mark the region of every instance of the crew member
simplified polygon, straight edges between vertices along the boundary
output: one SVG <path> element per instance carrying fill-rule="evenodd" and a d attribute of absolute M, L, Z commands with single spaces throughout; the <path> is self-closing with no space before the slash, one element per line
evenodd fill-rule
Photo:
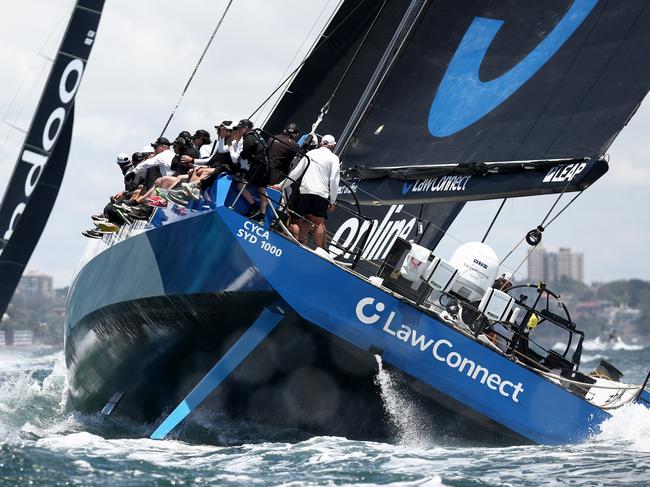
<path fill-rule="evenodd" d="M 299 134 L 299 130 L 297 124 L 293 123 L 289 123 L 285 128 L 281 134 L 271 137 L 267 141 L 267 153 L 271 172 L 269 180 L 269 185 L 276 185 L 286 178 L 290 170 L 290 166 L 297 154 L 299 147 L 296 141 Z"/>
<path fill-rule="evenodd" d="M 316 245 L 324 248 L 326 243 L 325 217 L 328 211 L 332 211 L 335 207 L 340 177 L 340 162 L 338 157 L 333 151 L 336 145 L 335 138 L 331 135 L 322 136 L 320 147 L 310 151 L 299 162 L 282 185 L 283 190 L 301 177 L 300 192 L 295 210 L 301 217 L 297 224 L 291 224 L 291 230 L 295 237 L 303 244 L 307 243 L 307 237 L 310 230 L 314 230 L 314 238 Z"/>

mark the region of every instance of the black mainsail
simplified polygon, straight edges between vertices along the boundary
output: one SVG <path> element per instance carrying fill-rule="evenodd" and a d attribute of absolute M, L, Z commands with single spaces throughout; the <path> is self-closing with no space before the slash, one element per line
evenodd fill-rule
<path fill-rule="evenodd" d="M 66 166 L 72 133 L 74 102 L 88 58 L 92 49 L 105 0 L 78 0 L 76 4 L 57 54 L 13 173 L 0 207 L 0 235 L 3 246 L 0 256 L 0 316 L 4 313 L 44 228 L 56 199 Z"/>
<path fill-rule="evenodd" d="M 346 166 L 356 168 L 361 179 L 386 178 L 381 188 L 376 180 L 366 187 L 380 201 L 466 200 L 583 190 L 607 170 L 606 163 L 598 161 L 645 97 L 650 81 L 650 65 L 646 59 L 650 48 L 650 3 L 646 0 L 605 1 L 591 0 L 556 0 L 544 2 L 481 0 L 427 2 L 408 40 L 392 60 L 357 118 L 350 121 L 344 134 Z M 419 180 L 448 177 L 420 185 L 417 199 L 412 194 Z M 460 176 L 476 176 L 466 185 Z"/>

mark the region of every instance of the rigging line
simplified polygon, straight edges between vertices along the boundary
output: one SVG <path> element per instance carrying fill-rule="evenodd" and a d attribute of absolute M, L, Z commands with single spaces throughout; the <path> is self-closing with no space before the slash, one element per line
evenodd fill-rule
<path fill-rule="evenodd" d="M 386 78 L 393 68 L 395 62 L 402 52 L 405 45 L 420 22 L 420 17 L 430 4 L 432 0 L 411 0 L 409 5 L 394 35 L 383 54 L 366 88 L 339 138 L 337 149 L 337 154 L 343 154 L 348 144 L 382 86 Z"/>
<path fill-rule="evenodd" d="M 551 214 L 553 210 L 559 202 L 563 195 L 566 191 L 570 185 L 570 181 L 569 180 L 561 192 L 558 196 L 546 215 L 540 224 L 538 228 L 541 227 L 542 232 L 546 221 L 549 217 Z"/>
<path fill-rule="evenodd" d="M 504 265 L 502 264 L 512 255 L 525 239 L 525 236 L 524 235 L 519 241 L 508 253 L 505 257 L 501 260 L 500 265 Z"/>
<path fill-rule="evenodd" d="M 316 42 L 314 47 L 311 51 L 295 69 L 285 78 L 280 83 L 271 93 L 253 112 L 248 118 L 249 120 L 253 118 L 258 111 L 298 72 L 307 61 L 310 60 L 317 50 L 324 45 L 324 44 L 341 26 L 345 24 L 350 17 L 366 2 L 360 1 L 345 18 L 325 37 L 325 30 Z"/>
<path fill-rule="evenodd" d="M 51 62 L 53 59 L 46 55 L 43 51 L 50 42 L 54 34 L 59 28 L 64 19 L 70 16 L 73 9 L 71 6 L 65 13 L 56 23 L 54 27 L 50 32 L 40 48 L 33 57 L 29 67 L 10 103 L 9 104 L 7 109 L 2 118 L 2 122 L 6 120 L 8 114 L 26 81 L 28 73 L 30 72 L 39 57 L 42 57 Z"/>
<path fill-rule="evenodd" d="M 537 249 L 537 246 L 532 246 L 530 250 L 529 250 L 527 254 L 521 262 L 512 273 L 513 277 L 517 274 L 519 270 L 528 259 L 535 249 Z"/>
<path fill-rule="evenodd" d="M 325 4 L 319 15 L 314 22 L 300 45 L 296 50 L 291 60 L 280 77 L 282 81 L 291 67 L 298 57 L 304 46 L 309 38 L 310 38 L 313 31 L 331 2 L 333 0 L 328 0 Z M 331 18 L 340 7 L 341 3 L 345 0 L 340 0 L 337 6 L 330 17 Z M 263 109 L 266 104 L 271 99 L 267 99 L 267 100 L 260 108 L 260 110 Z M 269 113 L 265 118 L 268 118 Z M 327 23 L 329 25 L 329 19 Z"/>
<path fill-rule="evenodd" d="M 316 121 L 312 126 L 311 134 L 313 135 L 320 124 L 329 111 L 329 106 L 346 77 L 361 51 L 364 46 L 366 41 L 373 29 L 383 10 L 387 3 L 387 0 L 385 0 L 382 4 L 366 32 L 350 61 L 347 65 L 345 70 L 339 78 L 339 80 L 330 97 L 325 104 L 321 107 L 319 115 Z"/>
<path fill-rule="evenodd" d="M 369 27 L 351 59 L 342 75 L 340 76 L 339 80 L 330 97 L 324 105 L 321 111 L 325 110 L 326 114 L 330 104 L 333 100 L 335 96 L 356 60 L 362 49 L 385 7 L 388 0 L 384 0 L 382 4 Z"/>
<path fill-rule="evenodd" d="M 569 201 L 551 220 L 547 223 L 545 228 L 547 228 L 582 194 L 585 190 L 582 190 Z M 520 240 L 507 255 L 500 263 L 501 264 L 518 248 L 525 239 L 525 236 L 520 239 Z M 532 252 L 530 252 L 525 258 L 524 260 L 517 269 L 527 260 Z M 533 250 L 538 246 L 532 246 Z"/>
<path fill-rule="evenodd" d="M 0 123 L 10 128 L 23 133 L 27 133 L 27 130 L 24 129 L 16 125 L 9 122 L 1 121 L 0 122 Z"/>
<path fill-rule="evenodd" d="M 234 0 L 229 0 L 229 1 L 223 13 L 211 35 L 203 51 L 200 56 L 198 61 L 185 86 L 170 115 L 166 123 L 161 132 L 161 137 L 162 137 L 172 120 L 195 75 L 214 38 L 220 27 Z"/>
<path fill-rule="evenodd" d="M 28 89 L 24 98 L 22 101 L 16 117 L 17 119 L 21 118 L 29 100 L 29 94 L 33 93 L 36 86 L 40 81 L 43 74 L 48 67 L 45 63 L 41 68 L 40 72 Z M 11 135 L 11 131 L 9 131 L 6 136 L 0 144 L 0 147 L 4 147 L 7 141 Z M 3 123 L 7 124 L 6 123 L 3 118 Z M 26 129 L 24 132 L 27 133 Z"/>
<path fill-rule="evenodd" d="M 505 204 L 508 198 L 504 198 L 487 230 L 482 240 L 481 239 L 481 243 L 484 243 L 488 236 L 492 228 Z"/>
<path fill-rule="evenodd" d="M 585 190 L 582 190 L 569 201 L 552 219 L 547 223 L 546 228 L 556 219 L 574 202 L 584 191 Z"/>

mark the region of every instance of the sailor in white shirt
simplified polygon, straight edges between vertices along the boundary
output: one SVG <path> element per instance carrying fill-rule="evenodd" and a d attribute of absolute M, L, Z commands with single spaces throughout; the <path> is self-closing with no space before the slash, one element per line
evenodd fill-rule
<path fill-rule="evenodd" d="M 292 224 L 291 229 L 297 239 L 302 243 L 306 243 L 309 230 L 314 230 L 314 239 L 317 245 L 324 248 L 326 240 L 325 218 L 328 211 L 332 211 L 335 206 L 340 178 L 340 162 L 338 156 L 332 152 L 337 144 L 333 135 L 326 135 L 322 138 L 320 147 L 310 151 L 300 161 L 281 185 L 282 189 L 285 189 L 302 176 L 300 187 L 297 208 L 293 209 L 304 218 L 299 219 L 297 224 Z"/>
<path fill-rule="evenodd" d="M 170 141 L 164 137 L 159 137 L 155 142 L 150 145 L 154 148 L 154 155 L 137 165 L 134 169 L 134 173 L 137 175 L 144 175 L 148 169 L 155 167 L 159 167 L 161 176 L 165 176 L 172 173 L 171 166 L 172 161 L 176 154 L 170 147 Z"/>

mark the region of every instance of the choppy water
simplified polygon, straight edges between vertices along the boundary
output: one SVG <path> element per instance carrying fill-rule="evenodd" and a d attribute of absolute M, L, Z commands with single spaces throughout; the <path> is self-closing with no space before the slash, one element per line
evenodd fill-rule
<path fill-rule="evenodd" d="M 218 418 L 198 415 L 191 426 L 217 445 L 140 439 L 141 426 L 106 422 L 102 416 L 81 416 L 66 412 L 64 407 L 65 369 L 61 352 L 43 349 L 7 352 L 0 349 L 0 485 L 86 485 L 347 485 L 489 486 L 494 485 L 604 485 L 650 485 L 650 411 L 638 405 L 618 412 L 594 438 L 581 444 L 559 447 L 537 446 L 489 448 L 440 444 L 432 433 L 423 434 L 414 421 L 405 420 L 398 424 L 401 433 L 399 445 L 354 441 L 336 437 L 318 437 L 292 443 L 273 442 L 273 432 Z M 629 381 L 640 382 L 650 364 L 650 347 L 639 350 L 590 351 L 585 358 L 585 369 L 604 355 L 624 371 Z M 390 377 L 380 376 L 377 380 L 378 386 L 389 387 Z M 391 397 L 388 390 L 385 401 L 400 404 L 400 397 Z"/>

